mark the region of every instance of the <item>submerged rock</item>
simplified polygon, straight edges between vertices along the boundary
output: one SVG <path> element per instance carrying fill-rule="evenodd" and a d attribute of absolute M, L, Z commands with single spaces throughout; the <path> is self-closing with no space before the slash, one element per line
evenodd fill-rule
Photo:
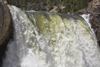
<path fill-rule="evenodd" d="M 8 42 L 12 36 L 13 32 L 12 34 L 13 29 L 11 17 L 9 9 L 6 3 L 5 4 L 1 2 L 0 3 L 0 67 L 1 67 L 2 64 L 2 60 L 4 56 L 6 48 Z"/>

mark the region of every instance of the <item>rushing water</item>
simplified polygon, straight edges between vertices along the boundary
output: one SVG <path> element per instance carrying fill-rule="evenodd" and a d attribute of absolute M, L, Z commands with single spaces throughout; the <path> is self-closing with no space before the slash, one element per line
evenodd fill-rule
<path fill-rule="evenodd" d="M 46 12 L 36 11 L 23 11 L 20 9 L 14 6 L 9 6 L 12 16 L 14 24 L 14 40 L 9 42 L 8 46 L 8 50 L 6 53 L 6 57 L 3 62 L 3 67 L 100 67 L 100 51 L 93 32 L 89 23 L 89 17 L 88 15 L 76 16 L 70 16 L 63 14 L 58 14 Z M 84 18 L 84 19 L 82 18 L 83 16 Z"/>

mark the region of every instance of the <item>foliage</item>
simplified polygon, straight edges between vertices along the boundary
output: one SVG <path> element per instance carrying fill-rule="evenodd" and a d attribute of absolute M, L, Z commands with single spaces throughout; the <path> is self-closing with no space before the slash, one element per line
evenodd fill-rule
<path fill-rule="evenodd" d="M 58 12 L 63 13 L 71 12 L 71 13 L 83 8 L 87 7 L 88 3 L 92 0 L 8 0 L 8 3 L 12 5 L 14 5 L 21 8 L 25 9 L 29 9 L 29 7 L 27 7 L 29 2 L 30 4 L 35 3 L 32 5 L 32 9 L 40 11 L 42 10 L 43 11 L 47 11 L 51 10 L 53 7 L 54 6 L 58 6 L 58 10 L 57 8 Z M 61 4 L 62 5 L 66 7 L 63 9 L 60 8 Z M 46 6 L 47 8 L 45 8 Z M 48 8 L 48 10 L 46 9 Z"/>

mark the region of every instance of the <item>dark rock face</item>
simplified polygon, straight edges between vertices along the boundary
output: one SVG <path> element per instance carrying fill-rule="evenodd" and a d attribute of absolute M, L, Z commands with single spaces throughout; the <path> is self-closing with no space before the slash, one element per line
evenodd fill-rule
<path fill-rule="evenodd" d="M 94 1 L 90 2 L 87 9 L 88 13 L 91 13 L 92 15 L 92 19 L 93 17 L 91 24 L 92 22 L 92 27 L 93 27 L 96 34 L 97 39 L 100 46 L 100 0 L 92 0 Z"/>
<path fill-rule="evenodd" d="M 2 66 L 2 60 L 4 56 L 7 45 L 7 44 L 12 37 L 13 32 L 12 34 L 13 31 L 13 28 L 12 21 L 9 9 L 7 5 L 7 4 L 0 3 L 0 67 Z"/>
<path fill-rule="evenodd" d="M 90 22 L 92 26 L 92 28 L 93 28 L 96 35 L 99 46 L 100 46 L 100 0 L 92 0 L 88 5 L 88 7 L 83 9 L 76 12 L 74 13 L 78 14 L 83 13 L 85 14 L 90 13 L 91 14 L 90 18 Z"/>

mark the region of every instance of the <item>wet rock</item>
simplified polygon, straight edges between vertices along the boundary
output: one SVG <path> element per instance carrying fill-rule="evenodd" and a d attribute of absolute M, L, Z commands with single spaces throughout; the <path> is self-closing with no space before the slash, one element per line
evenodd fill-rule
<path fill-rule="evenodd" d="M 7 45 L 7 44 L 12 37 L 13 32 L 13 28 L 11 16 L 9 9 L 7 5 L 7 3 L 0 2 L 0 67 L 2 66 L 2 60 L 4 56 Z"/>
<path fill-rule="evenodd" d="M 81 14 L 79 13 L 84 14 L 90 13 L 91 14 L 90 18 L 90 22 L 92 26 L 92 28 L 93 28 L 97 38 L 98 43 L 100 46 L 100 0 L 93 0 L 87 5 L 89 6 L 74 13 L 77 14 Z"/>
<path fill-rule="evenodd" d="M 97 40 L 100 46 L 100 0 L 92 0 L 89 4 L 87 8 L 88 13 L 91 13 L 93 18 L 92 21 L 92 27 L 93 27 L 96 34 Z"/>

